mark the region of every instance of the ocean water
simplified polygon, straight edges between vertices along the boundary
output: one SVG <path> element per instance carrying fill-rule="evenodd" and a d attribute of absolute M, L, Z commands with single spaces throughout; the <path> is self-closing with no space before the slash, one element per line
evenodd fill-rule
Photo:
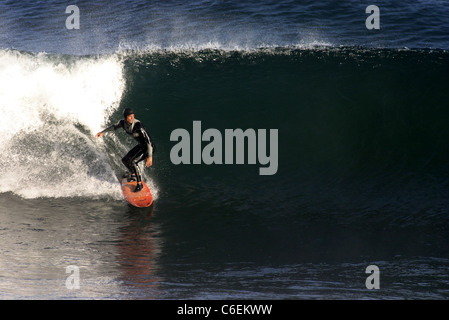
<path fill-rule="evenodd" d="M 66 13 L 67 1 L 1 2 L 0 16 L 0 299 L 352 299 L 447 299 L 449 295 L 449 173 L 448 128 L 449 110 L 449 1 L 382 1 L 370 4 L 358 1 L 172 1 L 77 1 L 79 29 L 67 29 L 73 10 Z M 251 142 L 245 141 L 244 164 L 205 164 L 175 164 L 172 151 L 178 142 L 170 138 L 174 130 L 183 129 L 190 134 L 192 163 L 197 142 L 201 149 L 210 146 L 207 140 L 195 142 L 195 121 L 201 121 L 201 130 L 214 129 L 223 134 L 222 160 L 230 150 L 224 147 L 226 129 L 254 129 L 260 142 L 260 130 L 277 129 L 278 139 L 270 161 L 278 160 L 274 175 L 260 175 L 261 158 L 251 165 Z M 143 178 L 153 191 L 154 205 L 143 210 L 129 206 L 122 196 L 118 179 L 125 171 L 120 159 L 135 144 L 121 130 L 96 140 L 94 134 L 120 119 L 123 107 L 131 106 L 154 140 L 156 147 L 152 168 L 143 168 Z M 378 5 L 380 29 L 367 30 L 367 5 Z M 367 266 L 378 266 L 380 289 L 367 289 Z"/>

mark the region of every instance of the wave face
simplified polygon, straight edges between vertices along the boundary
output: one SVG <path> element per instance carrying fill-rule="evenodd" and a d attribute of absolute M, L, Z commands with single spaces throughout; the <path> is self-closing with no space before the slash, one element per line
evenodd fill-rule
<path fill-rule="evenodd" d="M 234 51 L 214 50 L 156 50 L 144 52 L 129 52 L 123 62 L 128 85 L 121 104 L 136 106 L 139 119 L 147 123 L 156 142 L 159 167 L 154 173 L 163 189 L 173 196 L 171 200 L 180 205 L 207 208 L 225 208 L 258 214 L 302 216 L 325 220 L 343 215 L 342 221 L 377 222 L 397 225 L 442 223 L 447 220 L 447 166 L 449 155 L 446 145 L 449 135 L 446 121 L 449 111 L 448 85 L 449 57 L 447 51 L 317 47 L 308 49 L 280 48 Z M 194 120 L 202 120 L 202 129 L 215 128 L 221 131 L 230 128 L 279 129 L 279 171 L 270 177 L 258 176 L 258 165 L 172 165 L 169 155 L 174 143 L 168 140 L 173 129 L 183 128 L 191 132 Z"/>

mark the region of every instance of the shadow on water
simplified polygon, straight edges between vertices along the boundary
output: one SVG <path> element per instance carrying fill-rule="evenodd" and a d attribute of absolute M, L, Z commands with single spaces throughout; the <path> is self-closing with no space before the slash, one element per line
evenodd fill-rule
<path fill-rule="evenodd" d="M 117 258 L 118 268 L 120 271 L 120 280 L 134 298 L 149 299 L 153 299 L 158 297 L 158 283 L 162 280 L 157 274 L 159 269 L 158 258 L 161 252 L 161 243 L 158 228 L 153 219 L 154 204 L 147 208 L 137 208 L 128 204 L 124 213 L 124 222 L 119 228 L 119 239 L 116 246 L 118 253 Z"/>

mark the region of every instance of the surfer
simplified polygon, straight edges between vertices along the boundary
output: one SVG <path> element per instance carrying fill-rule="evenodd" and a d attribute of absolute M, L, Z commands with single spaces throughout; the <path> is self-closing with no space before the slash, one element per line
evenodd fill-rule
<path fill-rule="evenodd" d="M 140 191 L 143 187 L 141 180 L 141 175 L 139 170 L 138 163 L 144 160 L 146 167 L 152 166 L 152 157 L 154 146 L 152 141 L 141 122 L 135 118 L 134 111 L 130 108 L 125 108 L 123 114 L 123 119 L 119 120 L 116 124 L 112 125 L 96 134 L 96 138 L 102 137 L 103 133 L 115 130 L 119 128 L 123 128 L 127 134 L 131 135 L 139 144 L 133 148 L 122 158 L 122 162 L 129 171 L 130 175 L 129 180 L 137 180 L 137 185 L 134 192 Z"/>

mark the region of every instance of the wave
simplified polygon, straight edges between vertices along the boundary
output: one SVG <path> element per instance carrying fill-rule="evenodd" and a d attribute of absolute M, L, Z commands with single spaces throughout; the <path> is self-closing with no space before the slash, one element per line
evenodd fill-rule
<path fill-rule="evenodd" d="M 7 50 L 1 50 L 0 55 L 0 131 L 2 138 L 0 145 L 0 192 L 13 192 L 25 198 L 85 196 L 90 197 L 109 196 L 117 199 L 120 195 L 111 165 L 103 145 L 92 140 L 92 134 L 101 128 L 113 110 L 117 108 L 125 87 L 122 62 L 116 56 L 94 57 L 77 57 L 36 54 Z"/>
<path fill-rule="evenodd" d="M 315 46 L 306 48 L 288 47 L 272 47 L 247 50 L 188 49 L 135 51 L 123 52 L 127 89 L 121 102 L 135 106 L 157 141 L 157 163 L 165 163 L 167 174 L 163 188 L 176 196 L 181 206 L 186 204 L 208 208 L 230 207 L 234 210 L 292 214 L 306 211 L 314 213 L 340 211 L 363 213 L 368 216 L 382 208 L 390 211 L 389 218 L 409 223 L 412 211 L 431 211 L 431 215 L 444 216 L 447 200 L 442 196 L 447 190 L 447 166 L 449 155 L 446 145 L 449 135 L 445 119 L 448 115 L 448 52 L 443 50 L 405 49 L 377 49 L 358 47 Z M 174 129 L 181 128 L 191 131 L 195 120 L 201 120 L 203 129 L 212 128 L 220 130 L 241 128 L 279 129 L 279 171 L 272 177 L 260 177 L 257 173 L 258 166 L 171 165 L 169 154 L 173 144 L 168 138 Z"/>
<path fill-rule="evenodd" d="M 449 52 L 442 50 L 404 49 L 377 49 L 361 47 L 336 47 L 321 43 L 317 45 L 255 48 L 189 47 L 150 47 L 143 51 L 123 49 L 114 54 L 95 56 L 70 56 L 26 53 L 8 50 L 0 51 L 0 112 L 5 116 L 1 118 L 0 192 L 13 192 L 24 197 L 69 197 L 73 196 L 121 198 L 116 176 L 124 170 L 119 159 L 130 147 L 123 135 L 108 135 L 96 142 L 92 136 L 102 128 L 116 121 L 123 107 L 132 106 L 149 131 L 157 146 L 151 176 L 145 176 L 156 194 L 161 190 L 170 195 L 170 203 L 205 208 L 232 208 L 237 211 L 280 212 L 287 213 L 332 211 L 337 208 L 367 216 L 379 209 L 392 211 L 389 219 L 410 223 L 410 211 L 424 211 L 441 218 L 446 212 L 447 173 L 449 132 L 445 120 L 448 115 L 448 91 Z M 230 129 L 279 129 L 279 170 L 273 177 L 259 177 L 257 165 L 172 165 L 169 154 L 173 144 L 168 137 L 177 128 L 191 129 L 194 120 L 201 120 L 203 128 Z M 399 212 L 402 218 L 392 217 Z"/>

